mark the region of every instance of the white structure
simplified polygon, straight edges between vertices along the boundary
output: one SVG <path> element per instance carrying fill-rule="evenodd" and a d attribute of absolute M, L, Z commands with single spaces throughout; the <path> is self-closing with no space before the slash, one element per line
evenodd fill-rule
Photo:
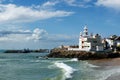
<path fill-rule="evenodd" d="M 73 50 L 86 51 L 103 51 L 104 50 L 103 47 L 101 36 L 99 34 L 93 35 L 94 34 L 89 35 L 87 27 L 85 25 L 84 30 L 83 32 L 80 32 L 79 43 L 79 48 L 68 48 L 68 50 Z"/>
<path fill-rule="evenodd" d="M 116 38 L 115 43 L 116 41 L 116 46 L 120 46 L 120 36 Z"/>
<path fill-rule="evenodd" d="M 107 38 L 106 40 L 108 44 L 107 43 L 107 47 L 110 47 L 108 48 L 113 49 L 115 45 L 115 41 L 111 38 Z"/>
<path fill-rule="evenodd" d="M 84 28 L 83 34 L 82 32 L 80 33 L 79 44 L 79 48 L 80 50 L 89 51 L 103 51 L 103 46 L 101 36 L 99 34 L 93 35 L 94 34 L 89 35 L 88 32 L 88 30 L 86 26 Z"/>
<path fill-rule="evenodd" d="M 106 39 L 106 40 L 108 43 L 108 45 L 111 49 L 116 47 L 120 46 L 120 36 L 115 38 L 111 37 Z"/>

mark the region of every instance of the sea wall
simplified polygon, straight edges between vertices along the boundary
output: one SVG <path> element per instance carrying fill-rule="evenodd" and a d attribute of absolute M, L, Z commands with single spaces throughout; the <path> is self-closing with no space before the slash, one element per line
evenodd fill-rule
<path fill-rule="evenodd" d="M 32 50 L 28 49 L 24 49 L 22 50 L 6 50 L 2 52 L 7 53 L 49 53 L 49 49 L 44 49 Z"/>
<path fill-rule="evenodd" d="M 47 57 L 56 58 L 78 58 L 80 60 L 89 60 L 100 59 L 109 58 L 113 58 L 120 57 L 120 52 L 115 52 L 117 53 L 111 52 L 104 52 L 106 51 L 102 52 L 97 52 L 89 51 L 91 52 L 81 51 L 70 51 L 62 49 L 53 49 L 51 50 L 49 55 L 47 55 Z"/>

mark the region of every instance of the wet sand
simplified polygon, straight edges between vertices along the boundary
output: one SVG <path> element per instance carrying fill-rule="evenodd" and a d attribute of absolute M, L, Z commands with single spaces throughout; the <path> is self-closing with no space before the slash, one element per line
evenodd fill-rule
<path fill-rule="evenodd" d="M 89 63 L 100 66 L 120 66 L 120 58 L 113 58 L 111 59 L 104 59 L 96 60 L 92 60 L 88 61 Z"/>
<path fill-rule="evenodd" d="M 94 65 L 100 66 L 103 67 L 109 67 L 109 69 L 115 68 L 116 67 L 120 67 L 120 58 L 113 58 L 111 59 L 105 59 L 97 60 L 93 60 L 87 61 L 90 63 Z M 115 72 L 117 73 L 113 74 L 106 79 L 107 80 L 120 80 L 120 73 Z"/>

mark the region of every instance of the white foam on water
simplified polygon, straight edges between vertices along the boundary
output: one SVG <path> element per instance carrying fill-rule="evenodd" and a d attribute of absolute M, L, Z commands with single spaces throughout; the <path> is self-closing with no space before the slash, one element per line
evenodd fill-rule
<path fill-rule="evenodd" d="M 35 62 L 40 62 L 40 60 L 35 60 Z"/>
<path fill-rule="evenodd" d="M 76 58 L 74 58 L 69 61 L 78 61 L 78 59 Z"/>
<path fill-rule="evenodd" d="M 103 76 L 98 80 L 105 80 L 112 76 L 112 75 L 119 74 L 120 74 L 120 68 L 115 68 L 117 69 L 112 69 L 105 71 L 99 75 Z"/>
<path fill-rule="evenodd" d="M 59 68 L 63 69 L 64 74 L 65 78 L 72 78 L 72 75 L 71 74 L 76 70 L 66 64 L 62 62 L 55 62 L 55 65 Z"/>
<path fill-rule="evenodd" d="M 85 65 L 89 67 L 94 67 L 92 68 L 96 67 L 100 67 L 101 66 L 94 65 L 87 62 L 85 62 Z"/>

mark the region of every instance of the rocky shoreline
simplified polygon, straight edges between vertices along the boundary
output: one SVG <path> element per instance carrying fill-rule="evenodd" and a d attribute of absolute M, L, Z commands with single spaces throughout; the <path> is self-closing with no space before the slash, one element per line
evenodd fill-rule
<path fill-rule="evenodd" d="M 49 49 L 40 49 L 32 50 L 28 49 L 24 49 L 22 50 L 6 50 L 2 52 L 7 53 L 49 53 Z"/>
<path fill-rule="evenodd" d="M 78 58 L 78 60 L 94 60 L 101 59 L 112 58 L 116 58 L 120 57 L 120 52 L 111 52 L 113 51 L 106 52 L 108 51 L 97 52 L 93 51 L 95 52 L 89 51 L 90 52 L 82 51 L 71 51 L 60 49 L 53 49 L 49 52 L 51 53 L 47 55 L 47 57 L 52 58 Z"/>

